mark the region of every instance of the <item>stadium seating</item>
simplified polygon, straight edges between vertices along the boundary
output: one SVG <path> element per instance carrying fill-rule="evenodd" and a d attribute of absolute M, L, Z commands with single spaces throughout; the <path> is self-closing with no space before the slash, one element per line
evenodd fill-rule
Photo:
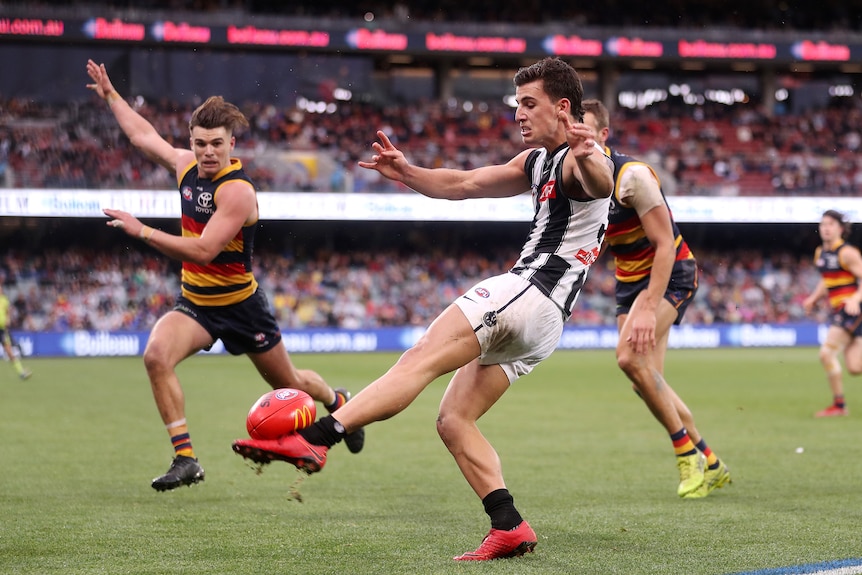
<path fill-rule="evenodd" d="M 612 146 L 660 167 L 669 195 L 813 195 L 836 196 L 853 194 L 862 180 L 862 166 L 857 159 L 862 131 L 862 107 L 818 110 L 799 116 L 764 117 L 747 110 L 728 110 L 705 121 L 695 121 L 688 110 L 674 110 L 670 116 L 632 115 L 613 120 Z M 498 104 L 476 112 L 431 101 L 403 107 L 345 106 L 333 115 L 304 113 L 254 104 L 245 104 L 252 126 L 249 134 L 240 136 L 237 152 L 262 191 L 406 192 L 405 187 L 378 179 L 355 164 L 369 153 L 368 141 L 379 127 L 389 131 L 397 145 L 416 163 L 429 166 L 444 165 L 463 169 L 506 161 L 521 149 L 510 109 Z M 0 185 L 19 188 L 172 189 L 175 183 L 167 172 L 132 149 L 97 103 L 57 105 L 0 101 L 6 120 L 0 131 Z M 161 104 L 140 110 L 167 133 L 175 134 L 178 145 L 185 145 L 175 126 L 182 126 L 188 111 L 178 104 Z M 323 168 L 316 179 L 304 179 L 288 168 L 281 152 L 311 153 Z"/>
<path fill-rule="evenodd" d="M 483 277 L 507 270 L 515 247 L 502 245 L 484 255 L 469 251 L 455 257 L 439 253 L 429 246 L 407 256 L 391 250 L 381 252 L 358 249 L 345 254 L 325 251 L 303 258 L 263 252 L 256 257 L 256 275 L 267 294 L 282 328 L 322 327 L 363 328 L 412 325 L 424 327 L 454 299 Z M 12 304 L 12 324 L 25 331 L 107 330 L 149 330 L 160 316 L 171 308 L 179 289 L 177 272 L 168 260 L 151 252 L 76 247 L 67 249 L 53 248 L 35 251 L 13 250 L 0 261 L 0 280 Z M 752 249 L 697 253 L 700 265 L 700 293 L 686 314 L 687 324 L 786 322 L 811 320 L 828 321 L 828 310 L 822 308 L 814 318 L 805 316 L 801 303 L 820 279 L 811 262 L 811 255 L 775 250 L 767 257 Z M 594 266 L 570 323 L 578 325 L 614 325 L 613 272 L 606 258 Z"/>

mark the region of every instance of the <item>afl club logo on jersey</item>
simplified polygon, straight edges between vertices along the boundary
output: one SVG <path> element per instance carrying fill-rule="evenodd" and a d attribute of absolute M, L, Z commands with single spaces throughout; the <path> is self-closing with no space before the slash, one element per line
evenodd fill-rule
<path fill-rule="evenodd" d="M 474 291 L 478 296 L 486 299 L 490 296 L 490 292 L 485 288 L 483 287 L 477 287 Z"/>
<path fill-rule="evenodd" d="M 192 190 L 189 186 L 185 186 L 183 187 L 182 188 L 181 193 L 183 200 L 190 201 L 193 199 L 193 194 Z"/>
<path fill-rule="evenodd" d="M 483 316 L 483 322 L 488 328 L 494 327 L 497 323 L 497 313 L 494 311 L 488 311 Z"/>

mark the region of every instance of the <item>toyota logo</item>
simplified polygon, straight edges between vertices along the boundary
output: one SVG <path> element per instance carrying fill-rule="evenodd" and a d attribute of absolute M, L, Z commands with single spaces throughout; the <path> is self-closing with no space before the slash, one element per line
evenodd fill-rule
<path fill-rule="evenodd" d="M 213 200 L 213 195 L 208 192 L 204 192 L 199 195 L 197 201 L 200 206 L 204 208 L 211 208 Z"/>

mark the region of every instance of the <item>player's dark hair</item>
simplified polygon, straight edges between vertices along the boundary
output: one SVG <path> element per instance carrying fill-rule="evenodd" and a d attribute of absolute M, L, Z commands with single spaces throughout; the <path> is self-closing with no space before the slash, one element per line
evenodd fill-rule
<path fill-rule="evenodd" d="M 572 114 L 577 121 L 582 121 L 584 112 L 582 105 L 583 95 L 583 87 L 578 74 L 574 68 L 560 58 L 547 57 L 529 66 L 520 68 L 512 80 L 516 88 L 542 79 L 544 92 L 554 101 L 565 98 L 570 101 Z"/>
<path fill-rule="evenodd" d="M 842 238 L 846 239 L 850 235 L 851 227 L 851 223 L 847 220 L 845 215 L 841 212 L 831 209 L 827 210 L 823 213 L 823 217 L 828 217 L 838 222 L 842 227 Z"/>
<path fill-rule="evenodd" d="M 207 129 L 211 129 L 223 127 L 232 134 L 241 127 L 248 127 L 249 123 L 247 119 L 237 106 L 224 100 L 222 96 L 211 96 L 193 112 L 189 124 L 190 131 L 197 126 Z"/>

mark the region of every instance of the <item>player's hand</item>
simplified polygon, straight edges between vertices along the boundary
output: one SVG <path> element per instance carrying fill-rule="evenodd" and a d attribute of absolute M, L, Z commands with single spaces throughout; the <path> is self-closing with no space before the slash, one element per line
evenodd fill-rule
<path fill-rule="evenodd" d="M 563 124 L 565 129 L 567 141 L 570 148 L 570 152 L 577 158 L 585 158 L 591 155 L 595 150 L 595 134 L 592 128 L 582 122 L 575 122 L 567 112 L 561 110 L 558 114 L 558 118 Z"/>
<path fill-rule="evenodd" d="M 115 90 L 109 78 L 104 64 L 96 64 L 91 58 L 87 63 L 87 73 L 94 82 L 85 86 L 95 92 L 103 99 L 109 94 Z"/>
<path fill-rule="evenodd" d="M 402 181 L 403 173 L 408 164 L 404 154 L 393 145 L 387 136 L 383 131 L 377 131 L 377 136 L 380 141 L 372 144 L 373 154 L 370 161 L 359 161 L 358 165 L 363 168 L 376 170 L 382 175 L 393 180 Z"/>
<path fill-rule="evenodd" d="M 110 227 L 119 228 L 131 237 L 139 237 L 144 226 L 138 219 L 127 212 L 119 210 L 105 208 L 103 211 L 110 219 L 105 223 Z"/>
<path fill-rule="evenodd" d="M 854 316 L 858 316 L 860 313 L 860 303 L 858 297 L 851 297 L 846 300 L 843 308 L 845 312 L 849 315 Z"/>
<path fill-rule="evenodd" d="M 631 329 L 626 341 L 634 350 L 636 354 L 645 355 L 652 352 L 656 346 L 656 340 L 655 336 L 656 328 L 656 321 L 655 314 L 644 311 L 632 310 L 630 315 Z"/>

